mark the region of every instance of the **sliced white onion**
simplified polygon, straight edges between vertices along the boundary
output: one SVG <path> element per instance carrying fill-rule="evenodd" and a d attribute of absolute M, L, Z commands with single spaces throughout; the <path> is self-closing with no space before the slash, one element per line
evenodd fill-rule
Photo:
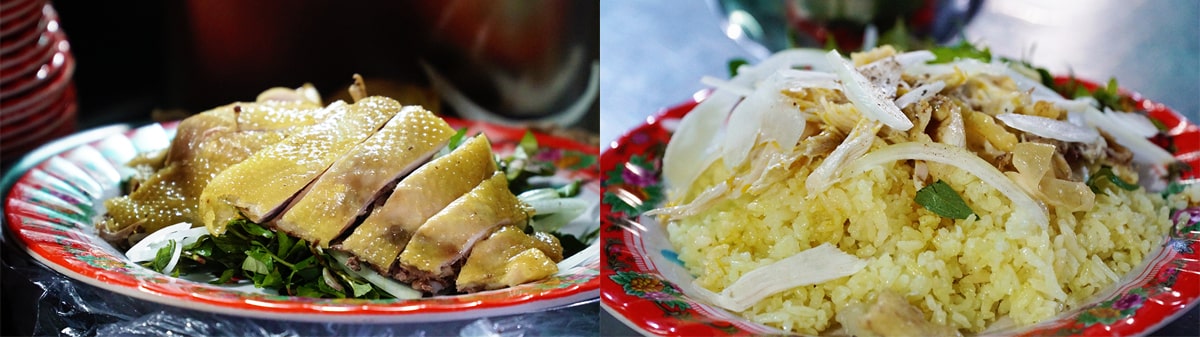
<path fill-rule="evenodd" d="M 1023 217 L 1043 230 L 1049 225 L 1045 207 L 1036 201 L 996 168 L 973 153 L 963 148 L 937 143 L 910 142 L 891 145 L 876 150 L 850 163 L 842 173 L 835 177 L 834 181 L 858 175 L 872 168 L 885 163 L 901 160 L 922 160 L 936 162 L 956 167 L 971 173 L 998 190 L 1012 201 L 1012 208 L 1018 217 Z M 1020 228 L 1019 233 L 1027 228 Z"/>
<path fill-rule="evenodd" d="M 722 137 L 713 136 L 721 132 L 722 126 L 732 109 L 740 97 L 734 94 L 718 89 L 706 99 L 700 103 L 689 113 L 681 119 L 677 132 L 673 134 L 664 152 L 662 167 L 663 178 L 672 189 L 688 188 L 707 166 L 702 164 L 706 162 L 712 162 L 716 156 L 717 145 Z"/>
<path fill-rule="evenodd" d="M 536 230 L 545 232 L 556 231 L 568 223 L 586 212 L 591 203 L 575 198 L 552 198 L 554 199 L 522 200 L 535 210 L 535 215 L 550 215 L 547 217 L 535 220 L 532 224 Z"/>
<path fill-rule="evenodd" d="M 790 69 L 782 69 L 777 72 L 781 77 L 782 83 L 782 87 L 786 90 L 796 91 L 807 88 L 841 89 L 841 86 L 836 75 L 831 73 L 814 71 Z"/>
<path fill-rule="evenodd" d="M 721 182 L 708 188 L 699 194 L 690 202 L 686 204 L 679 205 L 654 209 L 643 213 L 643 215 L 650 216 L 655 216 L 662 215 L 672 219 L 679 219 L 692 216 L 700 213 L 712 206 L 715 202 L 723 199 L 730 191 L 730 185 L 726 182 Z"/>
<path fill-rule="evenodd" d="M 797 67 L 807 67 L 815 71 L 827 71 L 832 68 L 826 60 L 823 51 L 815 49 L 807 49 L 799 48 L 784 50 L 776 53 L 755 65 L 742 65 L 738 70 L 738 74 L 730 80 L 735 83 L 746 85 L 751 84 L 766 78 L 772 74 L 782 69 L 791 69 Z"/>
<path fill-rule="evenodd" d="M 803 131 L 806 121 L 788 97 L 781 94 L 785 82 L 781 73 L 775 73 L 762 82 L 753 93 L 736 106 L 730 115 L 726 128 L 726 133 L 720 154 L 727 168 L 732 169 L 742 165 L 756 144 L 774 141 L 783 146 L 793 147 Z"/>
<path fill-rule="evenodd" d="M 194 243 L 200 236 L 208 234 L 207 229 L 203 227 L 191 228 L 192 224 L 186 222 L 183 222 L 162 228 L 150 234 L 134 245 L 126 252 L 126 256 L 133 262 L 141 262 L 153 260 L 156 256 L 159 249 L 168 245 L 169 240 L 175 240 L 177 243 L 177 247 Z"/>
<path fill-rule="evenodd" d="M 532 201 L 538 200 L 542 200 L 555 199 L 559 198 L 559 194 L 557 190 L 553 188 L 540 188 L 523 192 L 517 196 L 519 200 L 528 203 Z"/>
<path fill-rule="evenodd" d="M 894 55 L 893 58 L 905 68 L 916 64 L 923 64 L 936 59 L 938 57 L 929 50 L 919 50 L 917 51 L 912 51 Z"/>
<path fill-rule="evenodd" d="M 1105 114 L 1094 108 L 1090 107 L 1083 112 L 1084 119 L 1087 123 L 1105 132 L 1121 145 L 1129 149 L 1134 155 L 1134 161 L 1144 164 L 1157 165 L 1166 165 L 1176 160 L 1170 153 L 1141 136 L 1132 132 L 1118 120 L 1111 118 Z"/>
<path fill-rule="evenodd" d="M 1070 100 L 1062 98 L 1056 99 L 1043 99 L 1068 112 L 1072 112 L 1076 113 L 1081 112 L 1089 107 L 1091 107 L 1098 103 L 1090 97 L 1081 97 L 1083 98 L 1072 99 Z M 1081 123 L 1076 125 L 1082 125 Z"/>
<path fill-rule="evenodd" d="M 170 275 L 176 266 L 180 258 L 184 244 L 177 241 L 173 248 L 172 256 L 167 264 L 162 271 L 162 273 Z M 175 241 L 173 240 L 168 240 L 168 242 Z"/>
<path fill-rule="evenodd" d="M 868 79 L 871 85 L 877 90 L 879 96 L 884 99 L 894 99 L 896 94 L 898 85 L 901 83 L 902 65 L 891 57 L 887 57 L 857 68 L 857 70 L 864 78 Z"/>
<path fill-rule="evenodd" d="M 411 288 L 411 286 L 398 282 L 391 278 L 383 276 L 369 268 L 360 268 L 357 270 L 348 267 L 349 258 L 349 254 L 344 252 L 333 250 L 328 251 L 343 269 L 364 279 L 381 290 L 393 296 L 398 299 L 416 299 L 422 297 L 422 293 Z"/>
<path fill-rule="evenodd" d="M 702 84 L 713 87 L 717 89 L 726 91 L 742 97 L 749 96 L 753 91 L 752 87 L 734 84 L 729 81 L 727 81 L 710 76 L 704 76 L 700 79 Z"/>
<path fill-rule="evenodd" d="M 844 93 L 864 117 L 881 122 L 888 126 L 901 131 L 905 131 L 913 128 L 913 123 L 903 114 L 892 100 L 882 97 L 881 90 L 872 84 L 835 50 L 825 55 L 844 86 Z"/>
<path fill-rule="evenodd" d="M 914 76 L 937 76 L 952 73 L 957 69 L 970 76 L 981 74 L 1010 77 L 1021 92 L 1032 91 L 1031 96 L 1034 100 L 1041 100 L 1054 101 L 1063 100 L 1059 94 L 1044 85 L 1039 81 L 1029 78 L 1001 63 L 984 63 L 974 59 L 964 59 L 945 64 L 918 64 L 905 68 L 905 72 Z"/>
<path fill-rule="evenodd" d="M 1009 113 L 1002 113 L 995 117 L 1010 127 L 1042 137 L 1059 140 L 1067 142 L 1090 143 L 1094 142 L 1101 136 L 1094 128 L 1076 125 L 1068 122 L 1043 117 Z"/>
<path fill-rule="evenodd" d="M 909 105 L 924 100 L 926 100 L 940 92 L 945 88 L 945 83 L 942 81 L 935 81 L 935 82 L 922 85 L 911 90 L 895 100 L 895 104 L 901 109 L 903 109 Z"/>
<path fill-rule="evenodd" d="M 744 274 L 736 281 L 719 293 L 714 293 L 700 286 L 695 287 L 699 295 L 706 298 L 715 305 L 737 312 L 744 311 L 768 296 L 797 287 L 822 283 L 839 278 L 852 275 L 865 268 L 867 261 L 846 253 L 827 242 L 816 247 L 802 251 L 789 257 L 758 268 Z"/>
<path fill-rule="evenodd" d="M 806 185 L 809 195 L 814 195 L 825 190 L 834 183 L 837 175 L 845 165 L 860 157 L 868 151 L 882 126 L 880 122 L 861 119 L 843 142 L 836 147 L 806 179 Z"/>
<path fill-rule="evenodd" d="M 1141 137 L 1146 138 L 1156 136 L 1159 132 L 1158 128 L 1144 115 L 1138 113 L 1115 111 L 1110 110 L 1106 108 L 1106 114 L 1112 119 L 1123 125 L 1132 133 Z"/>

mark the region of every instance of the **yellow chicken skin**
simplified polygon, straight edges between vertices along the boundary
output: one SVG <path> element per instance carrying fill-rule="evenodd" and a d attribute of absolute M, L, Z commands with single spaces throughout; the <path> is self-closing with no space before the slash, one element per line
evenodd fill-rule
<path fill-rule="evenodd" d="M 385 275 L 390 274 L 391 268 L 408 243 L 414 232 L 431 217 L 457 198 L 468 192 L 497 170 L 488 139 L 482 135 L 470 139 L 446 155 L 435 159 L 413 172 L 398 183 L 384 204 L 376 207 L 372 212 L 337 248 L 352 254 Z"/>
<path fill-rule="evenodd" d="M 467 259 L 456 280 L 456 286 L 459 292 L 471 292 L 504 288 L 550 277 L 558 271 L 556 263 L 562 260 L 562 249 L 556 237 L 542 232 L 537 232 L 532 236 L 513 226 L 504 226 L 476 245 Z"/>
<path fill-rule="evenodd" d="M 406 106 L 379 131 L 353 148 L 299 194 L 274 223 L 275 228 L 323 247 L 328 247 L 330 242 L 351 226 L 360 214 L 364 214 L 378 197 L 385 192 L 385 187 L 423 164 L 449 141 L 455 132 L 444 120 L 418 106 Z"/>
<path fill-rule="evenodd" d="M 502 172 L 498 172 L 468 193 L 457 199 L 430 219 L 417 230 L 399 258 L 400 267 L 394 277 L 402 281 L 411 283 L 413 287 L 431 293 L 440 293 L 448 289 L 455 273 L 455 266 L 462 261 L 473 246 L 500 226 L 511 225 L 523 229 L 530 215 L 530 210 L 508 190 L 506 178 Z"/>
<path fill-rule="evenodd" d="M 316 101 L 263 101 L 234 103 L 207 111 L 183 120 L 176 129 L 176 135 L 161 162 L 161 168 L 139 183 L 130 194 L 105 201 L 108 217 L 102 221 L 102 228 L 112 233 L 136 224 L 149 233 L 180 222 L 199 223 L 198 200 L 205 187 L 220 172 L 230 166 L 238 163 L 258 151 L 281 141 L 289 131 L 311 125 L 324 118 L 324 111 Z"/>
<path fill-rule="evenodd" d="M 307 186 L 335 161 L 345 155 L 349 150 L 369 137 L 401 110 L 401 105 L 394 100 L 384 97 L 368 97 L 353 104 L 336 102 L 327 107 L 331 114 L 329 118 L 322 122 L 304 129 L 269 148 L 260 151 L 244 161 L 230 167 L 216 176 L 203 191 L 199 201 L 200 217 L 211 233 L 218 235 L 223 234 L 229 221 L 243 216 L 253 222 L 264 223 L 279 212 L 299 191 Z"/>

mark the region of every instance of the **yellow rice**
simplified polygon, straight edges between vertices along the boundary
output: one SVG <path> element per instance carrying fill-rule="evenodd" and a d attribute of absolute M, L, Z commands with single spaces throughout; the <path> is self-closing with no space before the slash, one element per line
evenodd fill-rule
<path fill-rule="evenodd" d="M 668 236 L 699 285 L 718 293 L 746 272 L 829 241 L 842 250 L 869 262 L 861 272 L 821 284 L 799 287 L 770 296 L 741 314 L 750 320 L 800 333 L 817 334 L 837 325 L 834 316 L 839 309 L 854 303 L 867 303 L 882 291 L 895 291 L 924 312 L 928 321 L 970 332 L 980 332 L 1004 316 L 1021 326 L 1048 319 L 1091 298 L 1143 261 L 1151 249 L 1161 245 L 1169 227 L 1168 206 L 1183 206 L 1180 200 L 1169 205 L 1158 194 L 1112 188 L 1097 194 L 1095 207 L 1089 212 L 1050 214 L 1049 228 L 1032 236 L 1010 237 L 1004 228 L 1012 213 L 1009 200 L 973 175 L 951 167 L 944 167 L 940 178 L 957 190 L 978 216 L 959 221 L 940 217 L 916 204 L 911 162 L 897 162 L 840 182 L 818 195 L 808 196 L 803 182 L 818 162 L 793 166 L 783 181 L 759 194 L 748 193 L 722 201 L 699 215 L 667 224 Z M 693 193 L 730 178 L 730 172 L 719 162 L 711 166 L 690 189 Z M 1197 194 L 1197 188 L 1190 188 L 1188 194 Z"/>

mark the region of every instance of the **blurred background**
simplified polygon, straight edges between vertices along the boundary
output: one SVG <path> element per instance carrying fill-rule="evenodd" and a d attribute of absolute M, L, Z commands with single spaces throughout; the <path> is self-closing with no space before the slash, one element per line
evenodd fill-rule
<path fill-rule="evenodd" d="M 272 0 L 251 2 L 220 0 L 123 3 L 101 3 L 89 1 L 51 1 L 76 62 L 74 80 L 78 95 L 78 130 L 115 123 L 142 123 L 179 118 L 234 101 L 252 101 L 259 92 L 274 86 L 296 87 L 308 82 L 314 84 L 326 99 L 348 97 L 345 92 L 355 72 L 366 77 L 369 93 L 390 95 L 431 106 L 437 113 L 503 123 L 553 124 L 599 132 L 596 63 L 599 57 L 597 4 L 589 2 L 531 0 L 511 1 L 292 1 Z M 6 161 L 16 159 L 5 153 Z"/>
<path fill-rule="evenodd" d="M 1026 59 L 1055 73 L 1099 81 L 1117 78 L 1121 86 L 1168 105 L 1194 122 L 1200 118 L 1200 4 L 1191 0 L 1061 0 L 1053 1 L 1019 0 L 990 1 L 958 0 L 887 1 L 865 0 L 829 1 L 814 0 L 759 1 L 719 0 L 670 2 L 623 0 L 601 2 L 601 142 L 606 145 L 662 108 L 679 104 L 704 87 L 699 80 L 702 76 L 727 77 L 729 60 L 740 58 L 753 62 L 789 42 L 825 45 L 827 35 L 842 43 L 852 44 L 866 21 L 875 23 L 880 38 L 895 25 L 895 18 L 870 16 L 876 13 L 904 13 L 910 17 L 905 23 L 910 32 L 926 32 L 944 41 L 951 41 L 961 33 L 953 28 L 964 22 L 962 36 L 991 48 L 993 55 Z M 837 5 L 810 7 L 806 12 L 795 9 L 815 3 L 832 3 Z M 872 7 L 877 2 L 891 6 Z"/>

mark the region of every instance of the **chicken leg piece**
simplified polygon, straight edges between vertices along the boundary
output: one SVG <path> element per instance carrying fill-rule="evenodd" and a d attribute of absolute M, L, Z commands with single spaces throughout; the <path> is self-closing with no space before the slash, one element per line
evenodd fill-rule
<path fill-rule="evenodd" d="M 497 171 L 489 140 L 483 134 L 470 139 L 446 155 L 433 160 L 401 180 L 383 205 L 376 207 L 372 212 L 338 247 L 364 261 L 384 275 L 390 275 L 392 266 L 413 235 L 426 221 L 453 201 L 466 193 Z"/>
<path fill-rule="evenodd" d="M 274 223 L 275 228 L 324 247 L 350 227 L 358 217 L 368 211 L 376 199 L 386 192 L 385 188 L 423 164 L 449 141 L 455 132 L 444 120 L 418 106 L 406 106 L 389 121 L 382 129 L 352 149 L 298 195 Z"/>

